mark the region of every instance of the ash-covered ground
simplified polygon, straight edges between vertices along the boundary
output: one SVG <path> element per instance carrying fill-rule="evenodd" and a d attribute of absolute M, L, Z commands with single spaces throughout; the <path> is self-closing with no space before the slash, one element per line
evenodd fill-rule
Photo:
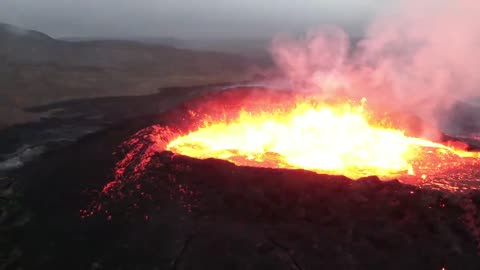
<path fill-rule="evenodd" d="M 354 181 L 341 176 L 328 176 L 300 170 L 287 170 L 241 167 L 220 160 L 198 160 L 162 152 L 154 154 L 141 175 L 113 184 L 115 166 L 125 153 L 120 146 L 138 131 L 155 124 L 161 125 L 171 121 L 171 113 L 137 117 L 84 137 L 76 142 L 45 153 L 41 157 L 26 164 L 23 168 L 9 173 L 9 179 L 15 179 L 16 187 L 15 199 L 8 199 L 9 208 L 2 216 L 2 266 L 9 269 L 307 269 L 480 269 L 479 243 L 480 235 L 480 191 L 457 194 L 402 184 L 397 181 L 382 182 L 375 177 L 368 177 Z M 10 198 L 13 194 L 1 194 Z"/>

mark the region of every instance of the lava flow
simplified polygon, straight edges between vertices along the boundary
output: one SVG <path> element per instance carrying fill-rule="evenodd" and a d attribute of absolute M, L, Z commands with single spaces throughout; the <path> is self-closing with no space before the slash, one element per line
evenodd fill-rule
<path fill-rule="evenodd" d="M 411 121 L 408 116 L 405 122 L 400 115 L 369 110 L 365 99 L 358 103 L 332 100 L 287 91 L 243 88 L 212 94 L 192 100 L 161 116 L 164 125 L 154 125 L 141 130 L 121 145 L 121 152 L 125 154 L 115 166 L 115 180 L 103 190 L 109 191 L 113 186 L 133 182 L 143 176 L 152 160 L 158 153 L 169 151 L 175 155 L 201 159 L 221 159 L 243 166 L 288 169 L 302 169 L 324 174 L 343 175 L 353 179 L 374 175 L 384 180 L 397 179 L 402 182 L 422 187 L 457 192 L 464 192 L 480 188 L 480 152 L 467 151 L 469 145 L 459 141 L 449 141 L 435 142 L 421 137 L 418 126 L 425 127 L 419 120 Z M 157 168 L 164 166 L 154 162 Z"/>
<path fill-rule="evenodd" d="M 304 98 L 295 102 L 290 106 L 281 106 L 271 109 L 240 109 L 234 117 L 205 115 L 200 119 L 201 125 L 185 133 L 174 135 L 165 144 L 165 149 L 174 153 L 201 159 L 212 158 L 227 160 L 239 165 L 275 168 L 305 169 L 321 173 L 339 174 L 354 178 L 372 175 L 376 175 L 386 179 L 399 178 L 424 180 L 428 178 L 432 179 L 452 170 L 469 170 L 479 165 L 480 153 L 472 152 L 456 147 L 406 135 L 405 131 L 395 128 L 385 119 L 375 119 L 374 115 L 366 109 L 365 100 L 358 104 L 351 103 L 331 104 Z"/>

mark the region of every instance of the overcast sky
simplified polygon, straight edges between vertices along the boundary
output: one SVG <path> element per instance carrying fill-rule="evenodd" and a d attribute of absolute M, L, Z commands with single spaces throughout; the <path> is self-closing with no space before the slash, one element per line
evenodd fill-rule
<path fill-rule="evenodd" d="M 352 29 L 362 29 L 366 22 L 389 2 L 394 0 L 238 0 L 0 0 L 0 21 L 31 29 L 39 30 L 55 37 L 75 36 L 114 37 L 156 36 L 186 38 L 211 37 L 217 38 L 228 37 L 257 37 L 268 36 L 278 32 L 296 32 L 324 24 L 336 24 Z"/>

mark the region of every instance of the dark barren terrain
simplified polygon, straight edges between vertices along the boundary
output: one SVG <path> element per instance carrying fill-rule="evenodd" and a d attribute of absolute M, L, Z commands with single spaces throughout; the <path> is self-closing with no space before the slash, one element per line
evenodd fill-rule
<path fill-rule="evenodd" d="M 127 178 L 110 188 L 105 188 L 114 178 L 114 166 L 126 153 L 120 146 L 138 131 L 155 124 L 171 124 L 171 116 L 175 111 L 134 117 L 111 125 L 107 129 L 85 136 L 76 142 L 59 147 L 26 164 L 23 168 L 10 172 L 7 179 L 15 179 L 16 195 L 2 194 L 2 198 L 10 198 L 2 216 L 2 267 L 8 269 L 303 269 L 480 269 L 480 258 L 478 254 L 480 193 L 453 194 L 406 185 L 396 181 L 383 182 L 372 176 L 354 181 L 341 176 L 328 176 L 300 170 L 286 170 L 239 167 L 224 161 L 191 159 L 166 152 L 155 154 L 140 177 Z"/>

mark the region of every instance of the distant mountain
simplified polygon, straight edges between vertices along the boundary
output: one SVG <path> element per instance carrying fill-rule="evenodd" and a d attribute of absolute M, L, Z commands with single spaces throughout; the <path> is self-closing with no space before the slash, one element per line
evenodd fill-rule
<path fill-rule="evenodd" d="M 54 39 L 45 34 L 36 31 L 26 30 L 7 24 L 0 24 L 0 89 L 2 96 L 0 100 L 0 127 L 4 121 L 11 123 L 28 120 L 21 113 L 24 108 L 68 99 L 104 96 L 149 94 L 163 87 L 200 85 L 229 82 L 237 82 L 250 78 L 248 71 L 253 66 L 265 65 L 265 61 L 228 53 L 196 51 L 171 47 L 150 42 L 107 40 L 70 41 Z"/>
<path fill-rule="evenodd" d="M 195 64 L 209 63 L 211 67 L 215 67 L 227 65 L 231 67 L 234 65 L 239 68 L 245 65 L 243 58 L 236 55 L 206 52 L 199 53 L 188 50 L 182 50 L 167 46 L 153 43 L 148 44 L 137 41 L 109 40 L 89 40 L 76 42 L 57 40 L 36 31 L 24 30 L 8 24 L 0 24 L 0 58 L 9 63 L 32 64 L 47 63 L 52 64 L 72 66 L 116 67 L 137 65 L 142 66 L 148 64 L 150 69 L 153 65 L 158 68 L 165 67 L 167 63 L 178 65 L 186 65 L 182 68 L 195 68 Z"/>
<path fill-rule="evenodd" d="M 130 41 L 154 45 L 162 45 L 177 48 L 187 48 L 190 42 L 186 40 L 179 39 L 170 37 L 127 37 L 117 38 L 95 37 L 63 37 L 59 40 L 74 42 L 98 41 Z"/>
<path fill-rule="evenodd" d="M 207 39 L 209 38 L 201 39 L 182 39 L 167 37 L 129 37 L 117 38 L 95 37 L 64 37 L 59 40 L 74 42 L 99 41 L 128 41 L 141 43 L 151 45 L 160 45 L 172 47 L 179 49 L 183 49 L 208 52 L 209 51 L 228 53 L 246 56 L 248 57 L 269 54 L 268 50 L 270 46 L 270 39 Z"/>
<path fill-rule="evenodd" d="M 31 30 L 26 30 L 9 24 L 3 23 L 0 22 L 0 37 L 5 38 L 20 39 L 36 41 L 53 41 L 54 39 L 43 33 L 37 31 Z M 3 42 L 6 39 L 2 39 Z"/>
<path fill-rule="evenodd" d="M 44 61 L 48 61 L 50 55 L 55 49 L 59 45 L 57 41 L 47 35 L 37 31 L 25 30 L 9 24 L 0 23 L 0 60 L 8 61 L 21 62 L 26 61 L 24 62 L 34 63 Z"/>

